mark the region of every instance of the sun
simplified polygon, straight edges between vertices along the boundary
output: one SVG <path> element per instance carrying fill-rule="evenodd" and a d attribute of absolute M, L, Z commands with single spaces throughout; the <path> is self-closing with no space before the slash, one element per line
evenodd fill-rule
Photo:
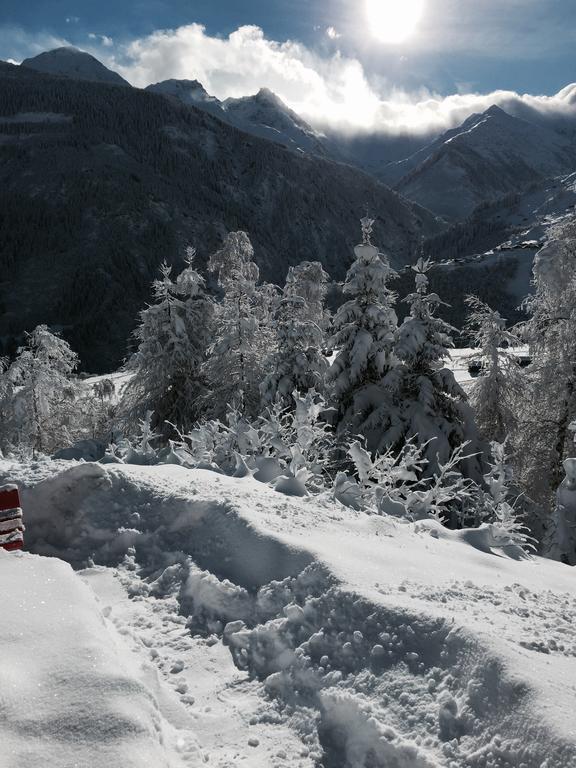
<path fill-rule="evenodd" d="M 423 14 L 424 8 L 424 0 L 365 0 L 367 18 L 372 34 L 382 42 L 396 44 L 405 41 L 415 30 Z"/>

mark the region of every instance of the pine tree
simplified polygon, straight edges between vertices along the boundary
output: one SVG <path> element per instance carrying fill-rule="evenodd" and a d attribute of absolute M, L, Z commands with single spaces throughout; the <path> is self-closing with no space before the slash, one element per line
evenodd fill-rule
<path fill-rule="evenodd" d="M 237 407 L 248 416 L 257 416 L 260 404 L 260 384 L 265 376 L 264 362 L 273 347 L 270 316 L 271 291 L 268 285 L 260 291 L 257 286 L 259 271 L 253 259 L 254 253 L 249 237 L 245 232 L 240 231 L 227 234 L 221 249 L 210 257 L 208 269 L 218 274 L 218 281 L 224 292 L 223 300 L 215 307 L 215 340 L 210 348 L 210 353 L 204 369 L 209 390 L 203 399 L 208 417 L 224 420 L 229 406 Z"/>
<path fill-rule="evenodd" d="M 31 449 L 33 453 L 48 453 L 70 442 L 74 418 L 73 404 L 76 397 L 76 387 L 70 376 L 77 366 L 78 358 L 66 341 L 50 331 L 46 325 L 41 325 L 26 335 L 26 345 L 18 351 L 18 355 L 6 373 L 11 386 L 10 416 L 9 420 L 12 425 L 11 444 Z"/>
<path fill-rule="evenodd" d="M 174 281 L 171 276 L 171 268 L 164 263 L 161 267 L 161 278 L 153 283 L 154 302 L 141 312 L 139 325 L 135 333 L 138 342 L 138 349 L 128 362 L 126 369 L 134 374 L 125 390 L 120 412 L 131 430 L 135 430 L 148 411 L 154 412 L 152 426 L 166 434 L 172 429 L 166 423 L 176 424 L 179 429 L 189 429 L 198 417 L 197 404 L 205 389 L 201 373 L 212 331 L 213 303 L 206 294 L 204 280 L 193 266 L 195 251 L 188 248 L 185 267 Z"/>
<path fill-rule="evenodd" d="M 397 274 L 390 267 L 387 257 L 379 254 L 378 249 L 370 242 L 373 220 L 366 218 L 362 220 L 363 242 L 354 249 L 356 258 L 348 271 L 343 289 L 344 294 L 352 297 L 338 309 L 333 322 L 334 332 L 329 344 L 337 353 L 326 378 L 332 389 L 333 403 L 337 410 L 338 430 L 364 435 L 370 451 L 379 449 L 379 438 L 389 419 L 389 394 L 385 380 L 397 363 L 393 350 L 397 321 L 397 317 L 392 305 L 395 297 L 387 283 Z"/>
<path fill-rule="evenodd" d="M 503 443 L 510 434 L 516 431 L 515 401 L 521 388 L 521 376 L 519 367 L 510 347 L 520 344 L 517 337 L 506 330 L 506 321 L 494 310 L 475 296 L 467 296 L 466 303 L 472 310 L 467 323 L 470 334 L 485 365 L 481 376 L 474 381 L 470 393 L 470 401 L 473 406 L 477 425 L 482 435 L 487 439 Z"/>
<path fill-rule="evenodd" d="M 420 258 L 414 267 L 416 288 L 406 299 L 410 306 L 410 312 L 398 330 L 394 352 L 402 363 L 388 375 L 388 385 L 393 395 L 393 404 L 390 413 L 390 427 L 383 433 L 378 447 L 381 452 L 389 449 L 398 450 L 409 440 L 415 440 L 417 445 L 424 446 L 424 457 L 429 461 L 424 474 L 431 476 L 442 466 L 449 462 L 451 454 L 465 442 L 470 441 L 467 452 L 473 454 L 481 449 L 471 409 L 466 400 L 466 395 L 445 363 L 453 344 L 451 333 L 453 328 L 434 314 L 442 300 L 434 293 L 428 293 L 428 273 L 431 267 L 430 262 Z M 482 468 L 478 459 L 464 459 L 462 469 L 466 475 L 476 480 L 481 481 Z"/>
<path fill-rule="evenodd" d="M 298 266 L 290 268 L 283 293 L 283 297 L 277 304 L 274 314 L 274 328 L 276 336 L 276 351 L 271 357 L 271 371 L 266 377 L 261 387 L 263 403 L 270 404 L 278 400 L 283 407 L 293 408 L 296 401 L 293 394 L 303 395 L 309 390 L 314 389 L 321 394 L 324 389 L 324 379 L 328 365 L 322 350 L 324 339 L 324 331 L 328 318 L 324 305 L 328 276 L 319 262 L 304 262 Z"/>

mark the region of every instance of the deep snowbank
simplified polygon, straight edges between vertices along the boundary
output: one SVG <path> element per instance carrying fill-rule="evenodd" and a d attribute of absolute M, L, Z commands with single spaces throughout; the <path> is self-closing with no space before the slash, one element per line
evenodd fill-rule
<path fill-rule="evenodd" d="M 14 480 L 25 486 L 22 496 L 27 525 L 27 544 L 33 551 L 60 556 L 77 565 L 106 564 L 83 573 L 97 590 L 117 565 L 125 598 L 115 597 L 117 619 L 137 652 L 152 658 L 162 676 L 180 675 L 179 703 L 196 712 L 196 731 L 205 754 L 218 755 L 216 765 L 236 765 L 231 750 L 253 765 L 395 768 L 568 768 L 576 763 L 576 731 L 572 714 L 576 683 L 576 595 L 574 570 L 550 561 L 513 559 L 488 547 L 483 537 L 446 531 L 433 523 L 409 525 L 352 511 L 325 497 L 290 499 L 249 478 L 238 479 L 172 466 L 147 467 L 52 463 L 23 466 L 0 463 L 0 481 Z M 217 739 L 193 705 L 197 688 L 210 709 L 229 706 L 235 714 Z M 227 695 L 210 700 L 210 687 L 221 692 L 224 679 L 234 679 L 222 660 L 225 644 L 245 678 L 240 704 L 232 681 Z M 176 644 L 158 638 L 159 616 L 177 616 L 181 633 Z M 208 649 L 220 649 L 210 673 L 200 658 Z M 238 711 L 250 711 L 249 725 L 255 733 L 248 742 Z"/>
<path fill-rule="evenodd" d="M 63 561 L 0 551 L 1 618 L 0 625 L 0 764 L 3 768 L 33 768 L 37 766 L 60 768 L 160 767 L 169 765 L 163 743 L 162 726 L 153 697 L 124 664 L 114 639 L 105 626 L 93 593 Z"/>

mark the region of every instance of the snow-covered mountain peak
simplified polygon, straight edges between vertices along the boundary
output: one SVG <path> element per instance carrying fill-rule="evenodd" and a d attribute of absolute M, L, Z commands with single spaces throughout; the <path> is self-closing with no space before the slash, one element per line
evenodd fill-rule
<path fill-rule="evenodd" d="M 313 129 L 308 123 L 289 107 L 273 92 L 267 88 L 261 88 L 257 93 L 251 96 L 236 98 L 228 98 L 222 104 L 229 120 L 244 129 L 296 150 L 324 156 L 328 153 L 324 142 L 325 137 Z"/>
<path fill-rule="evenodd" d="M 71 46 L 66 46 L 55 49 L 24 60 L 22 66 L 41 72 L 54 75 L 60 75 L 72 78 L 93 81 L 129 85 L 127 81 L 118 74 L 104 66 L 100 61 L 90 54 Z"/>
<path fill-rule="evenodd" d="M 302 122 L 304 122 L 294 111 L 290 109 L 280 97 L 271 90 L 269 88 L 263 87 L 253 96 L 246 97 L 246 99 L 264 106 L 268 106 L 289 115 L 293 118 L 295 117 Z"/>
<path fill-rule="evenodd" d="M 510 115 L 507 114 L 501 107 L 496 104 L 492 104 L 483 114 L 489 116 L 493 116 L 505 119 L 511 119 Z"/>
<path fill-rule="evenodd" d="M 195 102 L 200 101 L 205 101 L 218 102 L 218 99 L 210 95 L 198 80 L 176 79 L 169 79 L 148 86 L 145 90 L 177 96 L 182 100 L 186 100 Z"/>
<path fill-rule="evenodd" d="M 282 130 L 295 128 L 314 136 L 319 136 L 309 124 L 288 106 L 273 92 L 267 88 L 261 88 L 255 95 L 238 98 L 229 98 L 224 101 L 223 105 L 226 111 L 244 120 Z"/>
<path fill-rule="evenodd" d="M 459 127 L 451 130 L 458 132 L 462 132 L 462 130 L 473 126 L 487 119 L 488 117 L 504 119 L 510 119 L 510 116 L 502 108 L 495 104 L 493 104 L 484 111 L 482 112 L 472 113 Z"/>
<path fill-rule="evenodd" d="M 323 136 L 318 133 L 283 102 L 277 95 L 267 88 L 262 88 L 254 95 L 238 98 L 228 98 L 222 101 L 210 95 L 199 81 L 171 79 L 148 86 L 146 90 L 175 99 L 188 106 L 193 106 L 204 110 L 224 121 L 246 132 L 288 147 L 292 149 L 326 157 L 327 151 L 323 143 Z"/>
<path fill-rule="evenodd" d="M 514 131 L 518 118 L 512 117 L 497 105 L 494 104 L 482 113 L 474 113 L 467 118 L 459 127 L 448 131 L 434 143 L 439 146 L 445 145 L 461 137 L 474 131 L 483 125 L 483 130 L 490 132 L 501 129 Z"/>
<path fill-rule="evenodd" d="M 273 103 L 276 105 L 286 106 L 284 103 L 273 91 L 266 87 L 262 87 L 258 92 L 253 98 L 264 101 L 268 101 Z"/>
<path fill-rule="evenodd" d="M 180 79 L 182 80 L 172 78 L 167 80 L 148 86 L 147 90 L 150 90 L 162 88 L 167 89 L 173 89 L 177 91 L 190 91 L 209 98 L 215 98 L 210 96 L 202 84 L 198 80 Z"/>

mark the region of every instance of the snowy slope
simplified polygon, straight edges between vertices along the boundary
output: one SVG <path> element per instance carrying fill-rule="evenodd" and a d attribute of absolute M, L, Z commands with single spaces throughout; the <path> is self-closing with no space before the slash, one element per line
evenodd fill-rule
<path fill-rule="evenodd" d="M 476 218 L 476 222 L 498 222 L 498 229 L 496 235 L 499 249 L 525 247 L 528 242 L 543 243 L 550 227 L 561 223 L 574 215 L 576 203 L 576 172 L 565 176 L 561 176 L 533 185 L 522 194 L 515 196 L 509 201 L 504 201 L 496 208 L 479 212 Z M 474 246 L 474 241 L 471 237 L 471 245 Z"/>
<path fill-rule="evenodd" d="M 457 313 L 450 321 L 458 327 L 463 327 L 465 315 L 462 299 L 465 293 L 491 290 L 497 286 L 498 294 L 485 296 L 486 301 L 497 308 L 513 323 L 521 318 L 514 309 L 520 306 L 524 298 L 533 292 L 532 271 L 534 257 L 546 240 L 551 227 L 562 223 L 573 217 L 576 203 L 576 173 L 534 183 L 523 193 L 510 195 L 495 203 L 480 207 L 468 220 L 454 225 L 440 236 L 428 242 L 429 252 L 438 265 L 436 273 L 444 273 L 440 293 Z"/>
<path fill-rule="evenodd" d="M 396 178 L 401 177 L 395 186 L 404 195 L 450 220 L 464 219 L 480 203 L 495 199 L 513 191 L 518 191 L 543 178 L 567 173 L 576 167 L 576 152 L 572 141 L 550 127 L 511 116 L 498 107 L 494 106 L 485 112 L 468 118 L 459 129 L 452 130 L 408 159 L 391 166 Z"/>
<path fill-rule="evenodd" d="M 333 768 L 567 768 L 576 764 L 576 731 L 572 715 L 576 680 L 576 646 L 572 627 L 576 617 L 575 571 L 556 563 L 491 549 L 482 531 L 449 532 L 432 522 L 413 525 L 351 511 L 327 497 L 291 499 L 250 478 L 238 479 L 177 467 L 107 467 L 49 462 L 26 466 L 1 462 L 0 474 L 22 484 L 28 541 L 33 550 L 63 557 L 88 569 L 82 572 L 138 663 L 152 663 L 158 674 L 157 696 L 164 719 L 182 728 L 182 752 L 190 764 L 208 754 L 211 765 L 297 766 Z M 230 667 L 227 647 L 238 669 Z"/>
<path fill-rule="evenodd" d="M 522 240 L 543 240 L 547 229 L 552 225 L 560 223 L 564 219 L 573 215 L 576 204 L 576 172 L 565 176 L 555 178 L 533 188 L 522 195 L 518 201 L 508 206 L 502 206 L 501 216 L 506 220 L 509 227 L 512 231 L 511 243 L 516 243 Z"/>
<path fill-rule="evenodd" d="M 92 55 L 72 47 L 61 47 L 24 60 L 22 66 L 41 72 L 54 75 L 61 75 L 72 78 L 100 82 L 119 84 L 129 86 L 128 82 L 118 74 L 108 69 Z"/>
<path fill-rule="evenodd" d="M 223 102 L 223 107 L 226 113 L 237 126 L 250 126 L 250 130 L 263 137 L 284 144 L 290 148 L 322 156 L 329 154 L 324 143 L 325 137 L 316 131 L 290 108 L 275 94 L 267 88 L 261 88 L 257 94 L 237 99 L 229 98 Z"/>

